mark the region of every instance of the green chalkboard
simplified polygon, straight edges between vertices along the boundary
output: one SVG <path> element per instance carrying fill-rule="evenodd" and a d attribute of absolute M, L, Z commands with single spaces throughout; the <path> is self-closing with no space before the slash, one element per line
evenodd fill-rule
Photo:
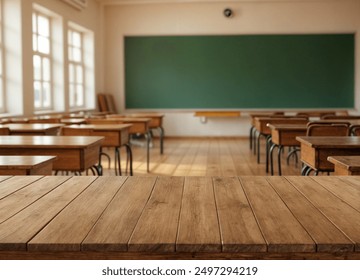
<path fill-rule="evenodd" d="M 226 36 L 157 36 L 125 37 L 125 92 L 126 108 L 153 109 L 186 109 L 207 108 L 211 109 L 252 108 L 354 108 L 354 34 L 317 34 L 315 35 L 248 35 Z"/>

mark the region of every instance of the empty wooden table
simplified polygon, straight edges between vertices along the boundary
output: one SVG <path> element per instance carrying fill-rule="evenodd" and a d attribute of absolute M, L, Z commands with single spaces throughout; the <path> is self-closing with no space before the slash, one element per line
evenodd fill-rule
<path fill-rule="evenodd" d="M 259 176 L 249 177 L 93 177 L 65 177 L 51 176 L 40 178 L 16 176 L 12 177 L 0 177 L 0 210 L 6 205 L 6 211 L 0 211 L 0 258 L 7 259 L 200 259 L 360 259 L 360 182 L 352 177 L 263 177 Z"/>
<path fill-rule="evenodd" d="M 301 160 L 305 165 L 302 171 L 302 175 L 308 175 L 311 170 L 315 170 L 316 174 L 319 170 L 322 171 L 330 172 L 334 171 L 334 165 L 327 160 L 328 156 L 337 156 L 360 155 L 360 137 L 346 136 L 333 136 L 329 137 L 321 136 L 306 136 L 302 137 L 295 137 L 300 142 L 301 148 Z"/>
<path fill-rule="evenodd" d="M 51 175 L 53 168 L 53 163 L 56 158 L 55 156 L 0 156 L 0 175 Z"/>
<path fill-rule="evenodd" d="M 0 155 L 48 155 L 57 156 L 57 159 L 52 166 L 55 171 L 65 171 L 82 172 L 94 166 L 96 167 L 98 174 L 102 175 L 102 165 L 96 166 L 99 160 L 99 152 L 104 138 L 95 136 L 0 136 Z"/>

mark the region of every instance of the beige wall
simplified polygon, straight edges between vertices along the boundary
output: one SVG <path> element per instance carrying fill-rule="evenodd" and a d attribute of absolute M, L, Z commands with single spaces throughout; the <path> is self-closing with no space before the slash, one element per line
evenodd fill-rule
<path fill-rule="evenodd" d="M 290 34 L 313 33 L 334 33 L 349 32 L 358 34 L 360 27 L 360 1 L 356 0 L 328 1 L 270 1 L 225 2 L 177 3 L 170 4 L 162 3 L 125 5 L 117 4 L 104 6 L 104 19 L 103 23 L 104 31 L 104 85 L 103 90 L 114 94 L 119 108 L 124 111 L 124 76 L 123 39 L 124 35 L 192 35 L 215 34 Z M 192 112 L 166 111 L 165 128 L 168 135 L 247 135 L 248 129 L 248 119 L 244 118 L 232 120 L 211 119 L 205 124 L 194 118 Z M 360 51 L 359 36 L 356 36 L 356 73 L 359 73 L 360 65 Z M 360 108 L 360 76 L 356 74 L 356 108 Z M 225 7 L 231 7 L 235 14 L 233 18 L 225 18 L 222 13 Z"/>

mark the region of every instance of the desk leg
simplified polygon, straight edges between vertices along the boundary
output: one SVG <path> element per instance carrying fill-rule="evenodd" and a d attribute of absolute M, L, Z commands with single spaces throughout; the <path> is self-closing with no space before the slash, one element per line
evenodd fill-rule
<path fill-rule="evenodd" d="M 265 150 L 266 154 L 266 173 L 270 172 L 269 171 L 269 149 L 271 148 L 269 148 L 272 142 L 271 141 L 271 135 L 267 135 L 266 138 L 266 152 Z"/>
<path fill-rule="evenodd" d="M 129 162 L 129 170 L 130 176 L 133 176 L 133 168 L 132 153 L 131 146 L 129 144 L 125 144 L 126 149 L 127 153 L 127 162 Z M 127 171 L 127 166 L 126 169 Z"/>
<path fill-rule="evenodd" d="M 273 162 L 273 152 L 274 148 L 278 145 L 274 144 L 273 144 L 270 149 L 269 153 L 270 157 L 270 169 L 271 175 L 274 175 Z"/>
<path fill-rule="evenodd" d="M 160 133 L 160 154 L 163 154 L 163 149 L 164 135 L 164 131 L 163 127 L 159 127 L 158 129 Z"/>
<path fill-rule="evenodd" d="M 278 173 L 280 177 L 281 175 L 281 153 L 283 149 L 283 147 L 284 146 L 280 145 L 278 147 Z"/>
<path fill-rule="evenodd" d="M 121 176 L 122 174 L 121 167 L 120 152 L 118 147 L 115 147 L 115 174 Z"/>
<path fill-rule="evenodd" d="M 252 150 L 252 145 L 253 147 L 252 143 L 253 145 L 253 136 L 254 126 L 251 126 L 249 134 L 249 138 L 250 150 Z"/>
<path fill-rule="evenodd" d="M 145 136 L 147 144 L 146 146 L 147 150 L 147 172 L 149 172 L 150 154 L 150 144 L 151 136 L 149 132 L 145 133 Z"/>

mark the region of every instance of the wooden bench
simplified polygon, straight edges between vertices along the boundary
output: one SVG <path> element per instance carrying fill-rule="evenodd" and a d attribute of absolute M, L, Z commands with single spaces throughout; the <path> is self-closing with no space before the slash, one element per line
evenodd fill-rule
<path fill-rule="evenodd" d="M 0 175 L 52 175 L 53 163 L 57 156 L 0 156 Z"/>
<path fill-rule="evenodd" d="M 360 175 L 360 156 L 330 156 L 326 159 L 330 162 L 334 164 L 334 174 L 337 175 L 341 176 L 354 175 Z"/>

